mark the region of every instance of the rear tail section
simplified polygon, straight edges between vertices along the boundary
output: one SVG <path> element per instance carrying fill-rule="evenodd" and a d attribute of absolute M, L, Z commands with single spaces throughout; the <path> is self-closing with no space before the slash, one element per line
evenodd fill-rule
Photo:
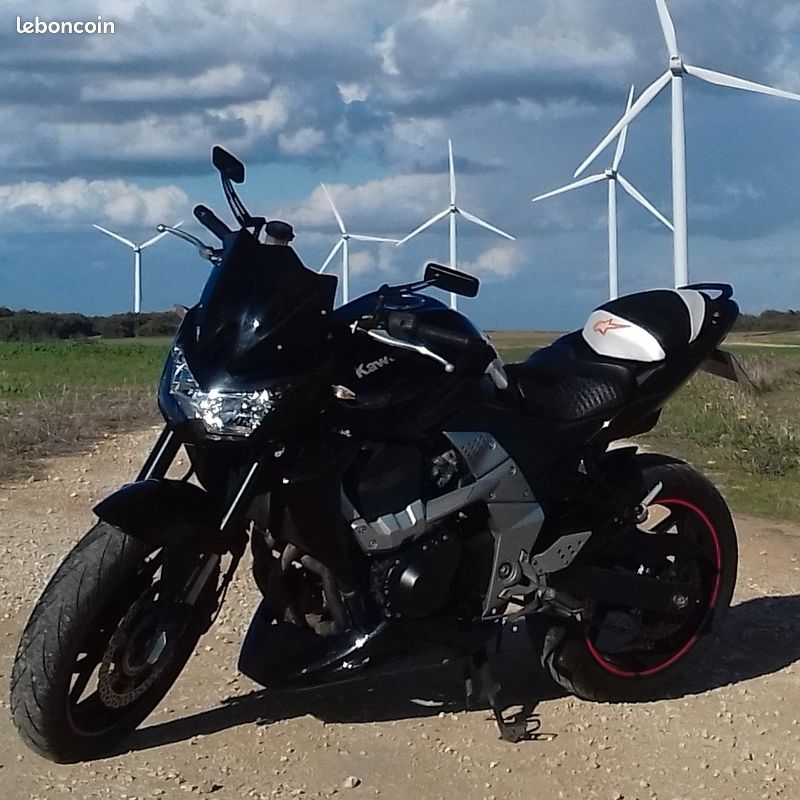
<path fill-rule="evenodd" d="M 600 444 L 647 431 L 655 425 L 666 400 L 701 367 L 729 377 L 735 373 L 732 357 L 721 354 L 718 347 L 730 330 L 738 315 L 738 306 L 732 299 L 732 288 L 725 284 L 697 284 L 677 290 L 655 290 L 625 296 L 604 304 L 592 313 L 583 329 L 563 336 L 551 345 L 536 352 L 523 364 L 509 365 L 508 371 L 531 415 L 558 423 L 596 422 L 599 427 L 590 441 Z"/>

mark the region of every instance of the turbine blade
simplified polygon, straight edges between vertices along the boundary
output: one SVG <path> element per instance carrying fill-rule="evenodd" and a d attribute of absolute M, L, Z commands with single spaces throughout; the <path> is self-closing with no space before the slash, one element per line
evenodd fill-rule
<path fill-rule="evenodd" d="M 128 239 L 107 229 L 93 223 L 93 227 L 94 227 L 105 234 L 125 244 L 133 249 L 137 248 L 136 247 L 135 243 Z"/>
<path fill-rule="evenodd" d="M 448 139 L 449 172 L 450 184 L 450 201 L 453 206 L 456 202 L 456 189 L 455 174 L 453 152 L 451 139 Z"/>
<path fill-rule="evenodd" d="M 338 242 L 334 245 L 320 268 L 317 272 L 321 273 L 325 270 L 335 256 L 342 247 L 344 243 L 344 239 L 340 238 Z"/>
<path fill-rule="evenodd" d="M 168 234 L 168 231 L 164 231 L 147 240 L 140 245 L 138 249 L 142 250 L 150 246 Z M 185 222 L 182 220 L 171 226 L 175 228 L 179 228 Z"/>
<path fill-rule="evenodd" d="M 685 65 L 685 70 L 688 74 L 713 84 L 722 86 L 750 91 L 786 99 L 800 101 L 800 94 L 790 92 L 711 70 L 690 65 Z"/>
<path fill-rule="evenodd" d="M 474 215 L 461 209 L 459 209 L 460 214 L 466 219 L 477 225 L 497 234 L 510 240 L 515 241 L 515 237 L 481 219 Z"/>
<path fill-rule="evenodd" d="M 656 4 L 661 25 L 669 52 L 670 57 L 676 57 L 679 55 L 676 34 L 674 24 L 667 6 L 665 0 L 656 0 Z"/>
<path fill-rule="evenodd" d="M 619 165 L 623 156 L 626 144 L 628 126 L 626 125 L 623 129 L 618 140 L 616 150 L 612 164 L 612 168 L 614 171 L 618 170 Z M 634 85 L 631 85 L 626 106 L 626 113 L 630 111 L 633 101 L 635 89 Z"/>
<path fill-rule="evenodd" d="M 328 190 L 324 183 L 320 183 L 331 207 L 335 217 L 341 233 L 344 234 L 346 233 L 346 229 L 342 218 L 338 211 Z"/>
<path fill-rule="evenodd" d="M 648 87 L 642 93 L 629 110 L 612 128 L 589 156 L 585 159 L 574 173 L 574 177 L 581 175 L 595 158 L 619 135 L 623 128 L 630 124 L 641 112 L 666 86 L 670 82 L 672 75 L 668 69 Z"/>
<path fill-rule="evenodd" d="M 138 249 L 142 250 L 146 248 L 155 243 L 162 238 L 167 235 L 168 231 L 163 231 L 162 233 L 158 234 L 150 239 L 147 240 L 140 245 Z"/>
<path fill-rule="evenodd" d="M 354 240 L 369 242 L 377 242 L 394 243 L 396 244 L 400 242 L 400 240 L 392 238 L 370 236 L 368 235 L 361 235 L 351 234 L 350 238 Z"/>
<path fill-rule="evenodd" d="M 397 243 L 398 246 L 408 241 L 412 238 L 447 216 L 450 214 L 450 209 L 446 209 L 423 223 L 403 238 Z"/>
<path fill-rule="evenodd" d="M 606 178 L 605 174 L 596 174 L 582 179 L 549 192 L 538 196 L 532 199 L 532 202 L 536 202 L 588 185 L 604 180 Z"/>
<path fill-rule="evenodd" d="M 654 205 L 629 182 L 622 175 L 618 174 L 617 179 L 624 190 L 634 199 L 638 202 L 657 219 L 670 230 L 674 231 L 673 224 L 660 212 L 656 209 Z"/>

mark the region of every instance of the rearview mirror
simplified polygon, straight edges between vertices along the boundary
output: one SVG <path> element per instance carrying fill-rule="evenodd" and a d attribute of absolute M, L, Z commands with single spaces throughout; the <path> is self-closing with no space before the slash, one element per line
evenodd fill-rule
<path fill-rule="evenodd" d="M 223 148 L 219 146 L 214 146 L 212 152 L 212 163 L 222 175 L 230 180 L 234 183 L 240 184 L 244 182 L 245 172 L 244 164 Z"/>
<path fill-rule="evenodd" d="M 476 277 L 449 267 L 430 262 L 426 267 L 423 280 L 429 281 L 437 288 L 465 297 L 474 297 L 478 294 L 480 283 Z"/>

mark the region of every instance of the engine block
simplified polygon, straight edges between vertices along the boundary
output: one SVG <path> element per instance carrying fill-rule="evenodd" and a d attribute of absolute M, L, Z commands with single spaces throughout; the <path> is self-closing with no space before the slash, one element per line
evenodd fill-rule
<path fill-rule="evenodd" d="M 436 613 L 448 599 L 452 580 L 460 560 L 462 545 L 457 535 L 444 529 L 440 529 L 410 544 L 388 557 L 373 559 L 371 566 L 371 583 L 373 595 L 387 618 L 423 618 Z"/>

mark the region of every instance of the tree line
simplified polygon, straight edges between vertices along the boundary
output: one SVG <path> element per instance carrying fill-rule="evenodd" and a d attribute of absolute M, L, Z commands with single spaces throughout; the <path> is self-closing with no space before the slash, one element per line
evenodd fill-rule
<path fill-rule="evenodd" d="M 737 320 L 733 330 L 766 332 L 777 331 L 793 331 L 800 330 L 800 311 L 796 310 L 781 311 L 769 309 L 764 311 L 757 315 L 741 314 Z"/>
<path fill-rule="evenodd" d="M 86 338 L 99 336 L 112 339 L 160 336 L 173 336 L 180 320 L 174 311 L 162 312 L 126 313 L 107 316 L 91 316 L 75 313 L 62 313 L 16 310 L 0 307 L 0 341 L 33 341 Z"/>
<path fill-rule="evenodd" d="M 16 310 L 0 307 L 0 341 L 33 341 L 84 338 L 100 336 L 111 339 L 160 336 L 173 336 L 181 318 L 173 311 L 160 312 L 126 313 L 105 316 L 91 316 L 75 313 L 62 313 Z M 741 314 L 733 329 L 740 331 L 791 331 L 800 330 L 800 311 L 794 310 L 783 311 L 767 310 L 757 315 Z"/>

